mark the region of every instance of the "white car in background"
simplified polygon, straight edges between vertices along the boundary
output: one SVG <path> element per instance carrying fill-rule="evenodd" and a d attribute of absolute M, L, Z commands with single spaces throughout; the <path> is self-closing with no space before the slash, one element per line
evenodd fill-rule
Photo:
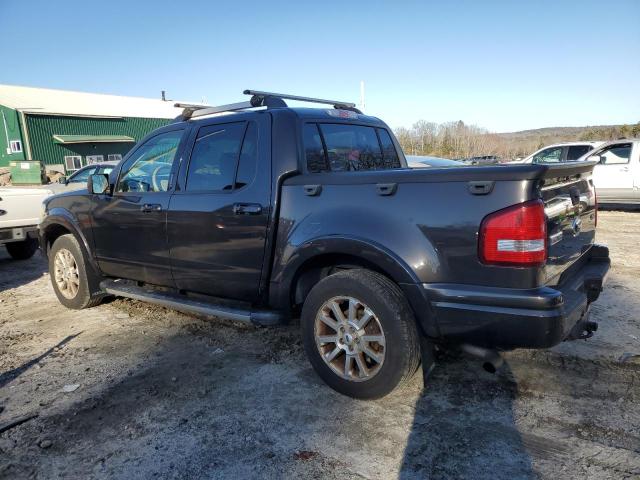
<path fill-rule="evenodd" d="M 523 159 L 514 161 L 508 163 L 516 163 L 529 164 L 534 163 L 539 164 L 575 161 L 579 159 L 606 142 L 600 141 L 580 141 L 578 142 L 565 142 L 546 146 L 536 151 Z"/>
<path fill-rule="evenodd" d="M 593 181 L 596 188 L 599 204 L 613 204 L 640 205 L 640 139 L 621 139 L 604 143 L 594 150 L 583 156 L 579 160 L 595 160 L 599 162 L 594 168 Z"/>

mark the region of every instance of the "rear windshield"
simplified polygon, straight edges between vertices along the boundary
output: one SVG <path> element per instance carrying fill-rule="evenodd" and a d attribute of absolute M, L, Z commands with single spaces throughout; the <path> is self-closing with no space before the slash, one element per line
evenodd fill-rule
<path fill-rule="evenodd" d="M 401 168 L 399 157 L 390 135 L 385 129 L 357 125 L 324 123 L 322 124 L 305 124 L 303 135 L 307 167 L 310 172 L 376 170 Z"/>

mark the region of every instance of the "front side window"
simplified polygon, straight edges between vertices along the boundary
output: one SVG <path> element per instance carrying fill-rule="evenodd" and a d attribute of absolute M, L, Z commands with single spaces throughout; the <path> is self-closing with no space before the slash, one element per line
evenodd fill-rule
<path fill-rule="evenodd" d="M 562 147 L 553 147 L 541 151 L 533 157 L 533 163 L 557 163 L 561 161 L 562 153 Z"/>
<path fill-rule="evenodd" d="M 600 157 L 600 163 L 607 165 L 618 164 L 625 164 L 629 163 L 632 147 L 632 143 L 626 143 L 624 144 L 618 144 L 609 146 L 603 149 L 596 154 Z"/>
<path fill-rule="evenodd" d="M 120 178 L 116 192 L 164 192 L 168 190 L 172 167 L 183 132 L 179 130 L 164 133 L 154 136 L 136 150 L 128 160 L 122 171 Z"/>
<path fill-rule="evenodd" d="M 69 178 L 68 183 L 86 183 L 90 175 L 95 172 L 95 166 L 90 168 L 86 168 L 77 172 Z"/>
<path fill-rule="evenodd" d="M 98 168 L 96 172 L 98 174 L 108 175 L 109 174 L 113 171 L 114 167 L 110 166 L 103 166 Z"/>
<path fill-rule="evenodd" d="M 200 128 L 192 152 L 187 176 L 186 191 L 231 191 L 234 187 L 237 164 L 246 127 L 246 122 L 238 122 L 209 126 Z"/>
<path fill-rule="evenodd" d="M 593 149 L 593 147 L 589 145 L 579 145 L 575 146 L 569 146 L 566 161 L 573 161 L 578 159 Z"/>

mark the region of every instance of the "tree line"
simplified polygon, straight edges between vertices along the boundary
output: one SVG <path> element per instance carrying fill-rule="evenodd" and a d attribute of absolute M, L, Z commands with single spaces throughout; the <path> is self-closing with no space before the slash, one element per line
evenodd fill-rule
<path fill-rule="evenodd" d="M 494 133 L 475 125 L 468 125 L 461 121 L 438 123 L 420 120 L 410 128 L 401 127 L 394 131 L 406 155 L 422 155 L 458 159 L 489 155 L 493 155 L 506 160 L 523 157 L 546 145 L 559 142 L 585 140 L 611 140 L 619 138 L 629 138 L 640 137 L 640 124 L 591 127 L 567 127 L 549 128 L 510 133 Z"/>

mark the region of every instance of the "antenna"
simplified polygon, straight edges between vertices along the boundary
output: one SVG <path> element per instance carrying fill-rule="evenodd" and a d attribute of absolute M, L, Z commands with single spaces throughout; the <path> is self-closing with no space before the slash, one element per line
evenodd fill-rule
<path fill-rule="evenodd" d="M 360 110 L 364 111 L 365 109 L 365 84 L 364 80 L 361 80 L 360 85 Z"/>

